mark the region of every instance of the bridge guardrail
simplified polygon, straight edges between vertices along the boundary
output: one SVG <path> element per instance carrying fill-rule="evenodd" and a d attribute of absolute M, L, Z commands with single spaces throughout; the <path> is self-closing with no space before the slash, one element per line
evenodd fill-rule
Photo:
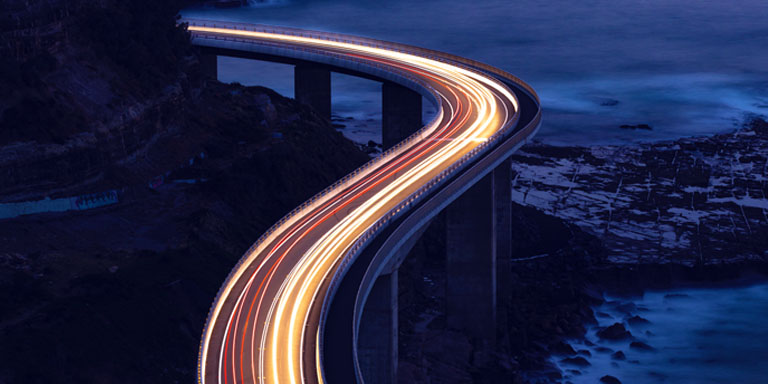
<path fill-rule="evenodd" d="M 457 55 L 401 43 L 392 42 L 376 39 L 331 32 L 313 31 L 292 27 L 235 22 L 213 22 L 205 19 L 185 18 L 180 22 L 188 22 L 192 25 L 215 24 L 222 26 L 232 27 L 257 32 L 273 33 L 307 37 L 332 41 L 337 41 L 380 48 L 393 49 L 405 53 L 409 53 L 439 61 L 450 61 L 476 68 L 512 81 L 523 88 L 539 103 L 539 98 L 534 89 L 517 77 L 508 72 L 482 62 L 465 58 Z"/>
<path fill-rule="evenodd" d="M 519 109 L 515 111 L 516 118 L 469 152 L 452 165 L 409 196 L 370 227 L 349 249 L 342 258 L 339 267 L 332 277 L 321 307 L 320 329 L 324 327 L 330 302 L 328 298 L 333 296 L 341 280 L 360 251 L 390 222 L 437 187 L 441 185 L 454 173 L 464 168 L 479 155 L 486 152 L 510 131 L 516 125 L 520 116 Z M 520 79 L 506 72 L 486 64 L 446 53 L 397 43 L 333 33 L 309 31 L 293 28 L 241 23 L 220 23 L 190 19 L 181 20 L 192 25 L 214 27 L 226 27 L 239 26 L 241 30 L 299 36 L 362 45 L 408 53 L 444 62 L 457 63 L 470 70 L 479 70 L 512 82 L 527 91 L 539 105 L 539 99 L 534 90 Z M 238 261 L 217 293 L 215 300 L 209 311 L 203 335 L 203 341 L 208 330 L 211 313 L 221 296 L 222 291 L 234 274 L 258 247 L 265 244 L 271 235 L 289 220 L 344 184 L 374 165 L 391 157 L 437 124 L 437 118 L 432 122 L 389 149 L 315 195 L 288 213 L 266 231 L 245 253 Z M 399 70 L 381 64 L 375 65 L 359 60 L 357 64 L 380 69 L 385 69 L 424 87 L 439 101 L 440 97 L 433 88 L 421 80 Z M 522 129 L 514 133 L 510 140 L 522 141 L 535 130 L 541 119 L 540 108 L 533 120 Z M 214 34 L 193 32 L 201 37 L 255 44 L 254 39 L 245 39 L 228 36 L 214 36 Z M 346 56 L 330 54 L 325 51 L 293 47 L 292 50 L 324 55 L 347 61 L 355 61 Z M 202 376 L 202 353 L 198 354 L 198 378 Z M 319 344 L 322 352 L 323 337 L 321 333 Z M 257 42 L 262 45 L 271 45 L 267 42 Z M 200 353 L 204 346 L 201 342 Z"/>

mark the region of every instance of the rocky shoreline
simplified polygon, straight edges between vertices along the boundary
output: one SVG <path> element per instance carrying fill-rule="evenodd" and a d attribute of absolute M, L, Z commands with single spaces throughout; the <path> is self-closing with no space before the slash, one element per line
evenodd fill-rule
<path fill-rule="evenodd" d="M 543 212 L 573 223 L 599 238 L 606 246 L 610 263 L 674 263 L 691 266 L 768 260 L 768 197 L 768 123 L 756 118 L 734 133 L 633 146 L 555 147 L 544 145 L 528 145 L 513 156 L 513 201 L 536 208 Z"/>
<path fill-rule="evenodd" d="M 654 348 L 627 331 L 644 320 L 641 313 L 632 307 L 631 300 L 606 299 L 606 294 L 636 297 L 651 289 L 727 286 L 768 280 L 768 222 L 764 215 L 768 124 L 759 118 L 730 134 L 624 147 L 557 147 L 535 144 L 524 147 L 513 157 L 514 248 L 510 282 L 506 282 L 506 323 L 498 338 L 499 349 L 491 350 L 444 325 L 444 247 L 439 220 L 426 233 L 402 267 L 400 276 L 401 305 L 400 382 L 434 383 L 506 382 L 523 383 L 566 382 L 590 365 L 591 353 L 583 346 L 593 344 L 586 335 L 595 331 L 607 338 L 627 339 L 632 351 Z M 600 327 L 601 315 L 592 309 L 606 306 L 624 309 L 626 319 Z M 620 380 L 607 374 L 600 382 L 617 384 Z M 619 360 L 625 352 L 612 351 Z"/>

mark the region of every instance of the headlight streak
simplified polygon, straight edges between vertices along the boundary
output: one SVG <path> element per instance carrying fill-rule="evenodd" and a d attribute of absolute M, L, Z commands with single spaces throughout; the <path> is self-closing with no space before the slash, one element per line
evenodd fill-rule
<path fill-rule="evenodd" d="M 312 328 L 310 316 L 325 289 L 323 284 L 334 271 L 356 239 L 377 223 L 379 217 L 397 206 L 414 188 L 424 184 L 503 127 L 518 111 L 517 100 L 505 86 L 495 79 L 465 68 L 411 54 L 349 43 L 295 36 L 232 29 L 190 26 L 189 31 L 244 37 L 260 41 L 284 43 L 327 50 L 405 70 L 433 82 L 452 94 L 450 99 L 443 94 L 438 116 L 422 141 L 415 141 L 361 176 L 349 187 L 324 201 L 307 216 L 284 225 L 286 233 L 275 237 L 276 245 L 268 242 L 252 251 L 227 281 L 211 314 L 201 350 L 201 383 L 206 380 L 208 349 L 214 328 L 226 301 L 239 281 L 247 281 L 228 315 L 218 359 L 218 382 L 228 384 L 227 354 L 229 338 L 232 331 L 232 381 L 237 382 L 235 358 L 241 317 L 244 321 L 240 349 L 240 381 L 245 381 L 244 369 L 245 339 L 251 326 L 250 372 L 255 382 L 291 383 L 322 382 L 319 345 L 319 329 Z M 333 216 L 337 221 L 299 255 L 292 249 L 309 234 Z M 267 291 L 283 260 L 290 254 L 294 263 L 284 274 L 278 289 L 267 298 Z M 255 293 L 251 290 L 257 278 L 271 260 L 271 265 Z M 270 300 L 264 324 L 258 324 L 264 299 Z M 258 326 L 262 326 L 258 352 L 255 348 Z M 314 343 L 314 351 L 304 350 L 306 339 Z M 245 298 L 253 296 L 244 319 Z M 314 363 L 310 366 L 305 365 L 304 356 L 313 356 Z M 340 218 L 341 210 L 351 203 L 357 203 Z M 259 262 L 253 272 L 247 272 L 255 262 Z M 259 255 L 271 247 L 268 253 L 259 260 Z M 373 193 L 361 201 L 362 195 Z M 444 114 L 446 105 L 450 113 Z M 255 304 L 256 314 L 251 316 Z M 259 361 L 256 369 L 256 355 Z"/>
<path fill-rule="evenodd" d="M 295 296 L 305 297 L 312 281 L 316 281 L 317 274 L 325 271 L 323 279 L 333 270 L 327 264 L 339 260 L 338 255 L 343 255 L 355 238 L 353 231 L 365 232 L 366 228 L 364 224 L 371 221 L 371 217 L 382 211 L 386 203 L 393 204 L 393 196 L 397 196 L 405 190 L 413 180 L 429 175 L 441 163 L 441 159 L 459 145 L 454 143 L 431 156 L 424 164 L 422 168 L 414 168 L 395 180 L 392 186 L 366 201 L 352 213 L 349 214 L 330 231 L 325 233 L 301 259 L 300 263 L 286 281 L 289 285 L 280 292 L 296 292 L 296 285 L 302 283 Z M 292 384 L 296 384 L 296 377 L 301 375 L 303 359 L 298 357 L 300 367 L 297 372 L 295 365 L 300 348 L 294 348 L 298 344 L 295 339 L 298 335 L 303 341 L 309 312 L 309 308 L 301 305 L 301 301 L 282 296 L 277 310 L 278 314 L 273 327 L 272 344 L 278 343 L 283 323 L 282 314 L 287 311 L 286 307 L 290 302 L 294 303 L 287 321 L 291 324 L 288 331 L 288 340 L 285 360 L 288 364 Z M 273 360 L 272 368 L 274 377 L 279 377 L 277 351 L 273 350 L 272 354 Z M 474 123 L 467 133 L 461 135 L 460 140 L 475 133 L 475 128 L 487 124 L 487 121 Z M 312 294 L 310 302 L 314 302 L 319 290 Z M 479 96 L 477 87 L 471 87 L 475 96 Z M 485 109 L 488 105 L 484 102 L 481 109 Z M 489 92 L 485 96 L 494 97 Z M 492 107 L 490 117 L 495 112 Z M 326 266 L 322 270 L 317 266 Z M 297 277 L 304 276 L 303 280 Z"/>
<path fill-rule="evenodd" d="M 268 339 L 268 335 L 266 334 L 267 330 L 266 327 L 263 332 L 264 332 L 264 334 L 262 340 L 262 345 L 264 345 Z M 274 306 L 277 302 L 278 301 L 273 301 L 273 305 L 271 306 L 270 311 L 274 310 Z M 381 180 L 373 185 L 369 186 L 368 190 L 369 189 L 377 184 L 381 182 Z M 284 284 L 290 279 L 286 279 L 284 283 L 281 287 L 281 291 L 282 291 Z M 273 355 L 273 361 L 277 362 L 277 357 Z M 451 128 L 452 124 L 448 124 L 447 128 Z M 277 319 L 276 322 L 280 324 L 280 319 Z M 414 160 L 409 160 L 411 161 L 406 162 L 406 165 L 412 161 Z M 449 122 L 453 120 L 453 116 L 449 121 Z M 422 144 L 419 146 L 423 146 L 426 144 Z M 459 107 L 461 107 L 461 104 L 459 104 Z M 262 367 L 263 365 L 263 360 L 262 362 Z M 462 121 L 462 122 L 466 120 L 466 119 Z M 343 208 L 343 205 L 342 207 L 339 208 Z M 293 275 L 293 274 L 294 273 L 290 274 Z M 273 352 L 276 353 L 276 352 L 277 351 Z"/>
<path fill-rule="evenodd" d="M 316 217 L 326 213 L 330 209 L 326 203 L 325 205 L 321 207 L 319 211 L 315 213 L 310 217 L 305 218 L 300 224 L 301 226 L 292 230 L 284 240 L 285 241 L 299 231 L 306 228 L 308 222 L 311 217 Z M 332 202 L 342 197 L 357 193 L 363 188 L 366 184 L 361 181 L 361 183 L 352 186 L 342 195 L 331 201 Z M 394 166 L 405 160 L 412 156 L 407 155 L 401 157 L 396 161 L 375 173 L 372 177 L 377 176 Z M 253 326 L 251 344 L 255 345 L 256 325 L 254 321 Z M 264 296 L 259 297 L 259 303 L 255 317 L 258 318 L 258 312 Z M 436 120 L 441 122 L 443 113 L 441 109 Z M 255 297 L 251 303 L 251 307 L 247 318 L 250 318 L 251 311 L 255 302 Z M 270 258 L 278 247 L 276 247 L 268 254 L 267 259 Z M 255 371 L 255 359 L 252 359 L 251 366 L 253 371 Z M 292 244 L 285 253 L 289 252 L 293 248 Z M 251 279 L 246 289 L 247 291 L 253 280 Z M 271 280 L 272 274 L 270 273 L 267 285 Z M 450 105 L 451 111 L 453 111 L 453 107 Z M 293 244 L 299 240 L 295 239 Z M 260 289 L 255 296 L 258 296 Z M 253 274 L 255 276 L 258 271 Z M 241 364 L 241 372 L 242 370 L 242 362 Z"/>
<path fill-rule="evenodd" d="M 287 348 L 283 357 L 288 363 L 288 376 L 291 384 L 296 384 L 297 377 L 301 378 L 302 369 L 296 370 L 295 363 L 297 359 L 302 363 L 301 357 L 296 355 L 301 352 L 301 344 L 295 341 L 299 329 L 302 337 L 304 331 L 309 309 L 298 300 L 294 300 L 289 296 L 285 296 L 282 292 L 294 292 L 297 297 L 305 296 L 311 282 L 316 281 L 316 276 L 320 271 L 317 266 L 338 260 L 338 255 L 343 254 L 339 248 L 343 246 L 348 247 L 353 243 L 350 238 L 355 230 L 363 232 L 368 228 L 364 224 L 388 203 L 392 204 L 392 200 L 405 190 L 413 179 L 418 179 L 431 173 L 441 164 L 444 157 L 450 157 L 449 152 L 456 151 L 461 143 L 452 143 L 427 159 L 421 168 L 414 168 L 395 180 L 392 186 L 379 192 L 349 214 L 330 231 L 325 233 L 300 260 L 299 264 L 288 277 L 280 291 L 280 299 L 274 324 L 272 328 L 272 345 L 278 344 L 284 322 L 283 314 L 287 312 L 286 306 L 293 302 L 292 314 L 286 320 L 289 324 Z M 459 136 L 460 139 L 477 134 L 477 128 L 489 124 L 487 120 L 476 122 L 464 133 Z M 281 375 L 278 364 L 277 350 L 273 348 L 271 369 L 276 381 Z M 488 107 L 484 99 L 479 110 L 483 111 Z M 326 266 L 323 270 L 327 276 L 332 269 Z M 315 291 L 310 302 L 314 301 L 318 291 Z M 478 97 L 477 87 L 471 89 Z M 302 283 L 297 293 L 295 286 Z M 489 92 L 486 96 L 494 98 Z M 306 276 L 298 280 L 297 276 Z M 487 117 L 492 118 L 493 114 Z"/>
<path fill-rule="evenodd" d="M 409 157 L 407 153 L 405 156 L 392 164 L 389 165 L 382 170 L 375 174 L 380 174 L 389 169 L 393 166 L 396 165 L 404 160 L 408 160 Z M 453 126 L 452 122 L 454 117 L 451 117 L 448 124 L 441 129 L 438 133 L 443 131 L 448 130 Z M 262 338 L 262 342 L 261 346 L 262 350 L 266 350 L 264 344 L 267 339 L 266 333 Z M 416 152 L 416 150 L 428 144 L 426 141 L 425 142 L 416 146 L 412 152 Z M 262 295 L 259 299 L 259 304 L 257 307 L 257 311 L 261 307 L 261 303 L 264 297 Z M 260 354 L 260 366 L 264 367 L 263 366 L 263 354 Z M 284 252 L 283 257 L 292 249 L 293 245 L 292 245 Z M 451 109 L 451 116 L 454 116 L 453 106 L 449 104 L 449 108 Z M 267 282 L 268 285 L 270 280 L 271 282 L 272 275 L 271 270 Z M 282 261 L 282 255 L 281 258 L 276 262 L 275 267 Z M 362 185 L 352 191 L 355 192 L 362 188 Z M 255 322 L 252 337 L 255 337 Z M 379 183 L 379 181 L 373 185 L 369 186 L 368 189 L 369 189 Z M 406 165 L 414 160 L 410 160 L 405 162 Z M 459 110 L 461 112 L 461 104 L 458 104 Z M 272 252 L 267 256 L 269 257 L 274 253 Z M 273 317 L 272 316 L 270 311 L 270 313 L 269 318 Z M 453 91 L 449 89 L 449 92 L 453 93 Z M 264 372 L 263 368 L 259 371 Z M 292 231 L 292 233 L 296 233 L 296 231 Z M 439 114 L 442 115 L 442 110 Z M 266 332 L 266 327 L 263 331 Z M 466 119 L 461 122 L 462 124 Z M 453 97 L 456 97 L 455 93 Z M 338 208 L 343 208 L 343 206 Z M 272 307 L 269 308 L 272 310 Z M 445 98 L 444 96 L 441 97 Z"/>

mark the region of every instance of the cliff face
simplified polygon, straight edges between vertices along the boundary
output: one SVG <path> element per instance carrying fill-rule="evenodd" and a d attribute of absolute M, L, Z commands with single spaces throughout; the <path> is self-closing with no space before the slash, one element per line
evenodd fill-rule
<path fill-rule="evenodd" d="M 0 14 L 0 57 L 10 57 L 20 61 L 46 51 L 55 52 L 66 44 L 67 36 L 66 31 L 73 12 L 80 6 L 75 1 L 63 0 L 5 0 Z"/>
<path fill-rule="evenodd" d="M 193 382 L 199 341 L 207 312 L 219 287 L 241 254 L 272 224 L 297 205 L 367 160 L 367 156 L 306 108 L 265 89 L 209 85 L 210 99 L 222 99 L 222 109 L 214 114 L 215 105 L 192 105 L 200 109 L 196 125 L 166 142 L 196 154 L 162 178 L 164 182 L 149 188 L 146 183 L 127 188 L 117 205 L 83 212 L 33 215 L 0 222 L 0 358 L 7 362 L 0 367 L 0 383 L 68 382 L 143 383 Z M 130 186 L 142 167 L 122 166 L 115 167 L 113 180 L 121 180 Z M 167 154 L 159 150 L 145 155 L 161 164 Z M 254 121 L 252 115 L 264 112 L 266 119 Z M 269 115 L 277 116 L 277 123 L 269 123 Z"/>
<path fill-rule="evenodd" d="M 369 158 L 310 109 L 264 88 L 227 85 L 205 80 L 198 75 L 196 53 L 187 45 L 184 31 L 175 27 L 174 18 L 179 2 L 139 0 L 98 2 L 13 0 L 2 10 L 3 30 L 1 46 L 17 49 L 15 55 L 0 55 L 0 203 L 119 189 L 118 204 L 86 211 L 32 215 L 0 221 L 0 360 L 0 383 L 94 382 L 103 383 L 151 383 L 194 382 L 199 339 L 209 306 L 232 266 L 254 240 L 280 217 Z"/>
<path fill-rule="evenodd" d="M 77 0 L 21 1 L 11 0 L 1 13 L 0 46 L 0 86 L 3 96 L 0 100 L 0 168 L 2 172 L 0 191 L 3 201 L 23 200 L 63 192 L 84 182 L 103 179 L 106 171 L 115 162 L 128 161 L 158 136 L 170 134 L 183 128 L 187 121 L 177 116 L 170 120 L 168 116 L 180 106 L 198 102 L 204 85 L 195 71 L 196 61 L 183 30 L 175 26 L 174 16 L 183 1 L 154 2 L 146 0 L 89 2 Z"/>

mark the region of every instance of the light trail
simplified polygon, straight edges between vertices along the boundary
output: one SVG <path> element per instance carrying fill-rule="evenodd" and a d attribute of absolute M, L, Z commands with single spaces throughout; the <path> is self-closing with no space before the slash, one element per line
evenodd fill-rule
<path fill-rule="evenodd" d="M 375 65 L 397 74 L 403 74 L 429 85 L 439 99 L 437 116 L 418 137 L 394 151 L 387 152 L 376 162 L 283 221 L 264 239 L 247 252 L 225 282 L 211 310 L 201 344 L 199 382 L 208 384 L 251 383 L 323 383 L 320 320 L 332 278 L 341 271 L 341 262 L 351 251 L 352 246 L 384 218 L 403 208 L 403 203 L 475 149 L 515 122 L 519 114 L 518 100 L 504 84 L 493 76 L 454 62 L 446 55 L 443 61 L 406 52 L 382 43 L 377 47 L 349 42 L 302 36 L 220 27 L 190 25 L 188 29 L 195 38 L 234 37 L 252 42 L 299 51 L 311 50 L 313 54 L 326 54 Z"/>

